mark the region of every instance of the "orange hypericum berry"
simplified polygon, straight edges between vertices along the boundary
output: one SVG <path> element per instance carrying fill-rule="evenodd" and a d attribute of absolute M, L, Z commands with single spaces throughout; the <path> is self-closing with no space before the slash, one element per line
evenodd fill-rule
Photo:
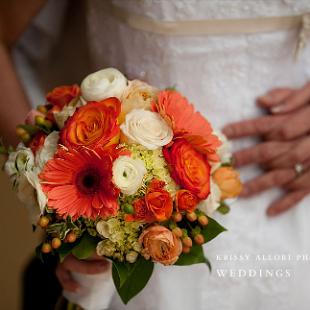
<path fill-rule="evenodd" d="M 182 214 L 178 212 L 174 212 L 172 216 L 173 220 L 176 222 L 180 222 L 182 219 Z"/>
<path fill-rule="evenodd" d="M 61 242 L 60 238 L 56 237 L 52 239 L 52 247 L 53 249 L 57 249 L 61 246 L 62 242 Z"/>
<path fill-rule="evenodd" d="M 71 232 L 67 234 L 66 239 L 67 242 L 72 243 L 76 241 L 77 237 L 76 233 L 72 231 Z"/>
<path fill-rule="evenodd" d="M 189 247 L 183 246 L 182 251 L 185 255 L 186 254 L 190 252 L 191 248 Z"/>
<path fill-rule="evenodd" d="M 201 234 L 197 234 L 194 238 L 195 243 L 199 245 L 202 245 L 205 241 L 204 236 Z"/>
<path fill-rule="evenodd" d="M 207 226 L 209 222 L 208 217 L 204 215 L 200 215 L 198 218 L 198 220 L 199 224 L 203 226 Z"/>
<path fill-rule="evenodd" d="M 41 252 L 46 254 L 51 252 L 52 250 L 52 248 L 50 244 L 48 243 L 43 243 L 41 248 Z"/>
<path fill-rule="evenodd" d="M 42 112 L 40 113 L 46 114 L 48 110 L 47 109 L 44 105 L 40 105 L 37 107 L 37 111 Z"/>
<path fill-rule="evenodd" d="M 173 234 L 177 237 L 179 238 L 182 237 L 183 233 L 182 229 L 178 227 L 176 227 L 172 229 Z"/>
<path fill-rule="evenodd" d="M 197 216 L 195 212 L 191 212 L 186 214 L 186 218 L 191 222 L 193 222 L 197 220 Z"/>
<path fill-rule="evenodd" d="M 38 225 L 42 228 L 46 228 L 48 225 L 50 220 L 49 219 L 47 216 L 41 216 L 38 222 Z"/>
<path fill-rule="evenodd" d="M 190 237 L 187 236 L 182 239 L 183 245 L 186 247 L 190 247 L 188 248 L 192 247 L 192 243 L 193 245 L 192 240 Z"/>

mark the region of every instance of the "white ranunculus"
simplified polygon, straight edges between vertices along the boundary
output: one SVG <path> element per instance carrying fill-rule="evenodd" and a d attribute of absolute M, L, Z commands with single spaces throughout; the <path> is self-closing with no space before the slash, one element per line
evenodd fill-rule
<path fill-rule="evenodd" d="M 37 151 L 35 159 L 37 167 L 41 170 L 42 170 L 47 161 L 53 158 L 57 148 L 59 137 L 59 132 L 55 131 L 51 132 L 46 138 L 42 147 Z"/>
<path fill-rule="evenodd" d="M 213 179 L 211 177 L 210 189 L 210 193 L 207 199 L 202 201 L 198 204 L 198 209 L 204 212 L 209 216 L 213 216 L 212 215 L 220 205 L 221 191 L 217 184 L 211 180 Z"/>
<path fill-rule="evenodd" d="M 62 129 L 67 119 L 73 115 L 78 106 L 78 105 L 73 106 L 71 105 L 66 105 L 61 111 L 53 112 L 55 120 L 59 128 Z M 82 106 L 82 103 L 81 104 Z"/>
<path fill-rule="evenodd" d="M 20 143 L 17 148 L 15 152 L 11 152 L 8 159 L 5 164 L 5 171 L 10 177 L 14 175 L 18 176 L 20 175 L 24 175 L 26 170 L 27 171 L 32 170 L 34 165 L 34 157 L 33 153 L 31 149 L 26 147 L 21 143 Z"/>
<path fill-rule="evenodd" d="M 134 159 L 128 156 L 121 156 L 114 161 L 112 170 L 113 174 L 113 183 L 126 195 L 131 195 L 135 194 L 140 187 L 142 183 L 143 178 L 147 171 L 143 161 L 139 159 Z"/>
<path fill-rule="evenodd" d="M 213 162 L 211 163 L 212 167 L 211 173 L 213 173 L 220 167 L 222 163 L 230 163 L 232 158 L 232 153 L 231 148 L 232 150 L 231 144 L 225 135 L 220 131 L 214 131 L 213 134 L 215 134 L 219 139 L 222 143 L 222 145 L 217 149 L 217 153 L 220 158 L 220 161 L 218 162 Z"/>
<path fill-rule="evenodd" d="M 135 109 L 126 115 L 125 122 L 121 126 L 121 130 L 132 142 L 140 144 L 150 150 L 154 150 L 158 148 L 168 144 L 172 141 L 173 137 L 173 131 L 164 120 L 158 113 L 144 110 L 140 109 Z"/>
<path fill-rule="evenodd" d="M 99 101 L 110 97 L 114 97 L 121 98 L 122 95 L 127 85 L 127 80 L 121 72 L 116 69 L 112 68 L 108 68 L 96 72 L 89 75 L 82 81 L 81 85 L 81 89 L 82 97 L 87 101 Z"/>

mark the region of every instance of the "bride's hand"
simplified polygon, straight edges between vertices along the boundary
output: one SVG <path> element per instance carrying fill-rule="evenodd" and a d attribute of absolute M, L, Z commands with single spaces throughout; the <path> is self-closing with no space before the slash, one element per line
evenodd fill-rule
<path fill-rule="evenodd" d="M 60 262 L 56 269 L 56 275 L 61 285 L 66 291 L 73 292 L 78 292 L 79 288 L 79 284 L 72 278 L 71 272 L 76 272 L 86 274 L 95 274 L 102 273 L 108 270 L 110 265 L 109 261 L 103 258 L 96 255 L 90 260 L 79 260 L 72 255 L 68 255 L 61 264 Z"/>
<path fill-rule="evenodd" d="M 270 115 L 229 125 L 224 128 L 224 133 L 230 138 L 237 138 L 255 135 L 262 136 L 265 141 L 253 147 L 242 150 L 234 154 L 235 164 L 238 166 L 254 163 L 260 164 L 265 168 L 266 172 L 262 175 L 246 183 L 244 187 L 243 196 L 251 196 L 272 187 L 282 187 L 287 190 L 287 194 L 283 197 L 270 205 L 267 211 L 268 215 L 276 215 L 294 206 L 310 192 L 310 171 L 307 171 L 310 165 L 310 137 L 306 135 L 310 130 L 310 106 L 308 105 L 310 97 L 310 83 L 299 90 L 287 89 L 276 89 L 271 91 L 265 96 L 258 98 L 258 104 L 271 109 L 274 115 Z M 296 164 L 302 164 L 305 172 L 301 175 L 297 175 L 295 170 Z M 284 108 L 280 110 L 281 105 L 282 103 Z"/>

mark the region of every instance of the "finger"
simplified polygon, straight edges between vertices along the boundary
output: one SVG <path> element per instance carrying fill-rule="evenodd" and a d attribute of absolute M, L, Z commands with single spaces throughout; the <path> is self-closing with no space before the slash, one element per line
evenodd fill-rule
<path fill-rule="evenodd" d="M 310 82 L 309 82 L 299 90 L 295 92 L 287 98 L 286 98 L 282 104 L 271 108 L 271 112 L 275 114 L 280 113 L 285 113 L 293 111 L 309 103 L 310 97 Z"/>
<path fill-rule="evenodd" d="M 280 214 L 288 210 L 293 207 L 306 196 L 310 191 L 303 190 L 299 190 L 297 191 L 291 192 L 287 194 L 283 197 L 271 204 L 267 210 L 267 215 L 270 216 L 275 216 Z"/>
<path fill-rule="evenodd" d="M 257 100 L 257 104 L 262 107 L 267 108 L 268 108 L 281 104 L 283 101 L 284 100 L 293 93 L 294 93 L 295 90 L 291 88 L 277 88 L 270 91 L 263 96 L 258 97 Z"/>
<path fill-rule="evenodd" d="M 291 140 L 302 136 L 306 134 L 310 131 L 310 106 L 308 106 L 295 112 L 291 117 L 289 117 L 283 125 L 278 128 L 276 128 L 266 135 L 265 136 L 265 140 L 281 140 L 279 141 L 287 140 Z"/>
<path fill-rule="evenodd" d="M 289 149 L 278 157 L 270 160 L 271 161 L 265 162 L 264 167 L 268 169 L 289 168 L 294 168 L 297 163 L 306 163 L 310 156 L 310 137 L 309 137 L 301 139 L 297 142 L 293 143 L 289 143 L 290 146 Z"/>
<path fill-rule="evenodd" d="M 222 131 L 229 139 L 239 138 L 247 136 L 260 135 L 264 135 L 272 130 L 278 126 L 282 125 L 285 120 L 286 120 L 287 116 L 281 116 L 263 116 L 258 118 L 242 121 L 235 123 L 230 124 L 225 126 Z"/>
<path fill-rule="evenodd" d="M 258 193 L 269 189 L 273 187 L 278 187 L 283 185 L 295 179 L 296 175 L 294 170 L 290 169 L 284 169 L 282 170 L 277 170 L 271 171 L 254 179 L 249 181 L 244 184 L 242 194 L 241 192 L 241 197 L 248 197 Z"/>
<path fill-rule="evenodd" d="M 68 270 L 64 268 L 62 264 L 59 264 L 56 269 L 56 275 L 60 283 L 63 288 L 64 289 L 70 292 L 77 292 L 80 288 L 79 284 L 72 278 L 71 274 Z"/>
<path fill-rule="evenodd" d="M 285 189 L 292 191 L 295 190 L 299 190 L 303 189 L 305 190 L 309 189 L 310 191 L 310 171 L 308 171 L 304 173 L 297 178 L 296 179 L 285 186 Z"/>
<path fill-rule="evenodd" d="M 285 142 L 287 143 L 276 142 L 267 142 L 258 144 L 252 147 L 240 150 L 233 154 L 233 160 L 234 166 L 238 167 L 243 166 L 249 164 L 258 163 L 262 163 L 270 161 L 274 158 L 284 154 L 289 151 L 291 147 L 291 143 Z"/>
<path fill-rule="evenodd" d="M 64 267 L 65 268 L 70 271 L 77 272 L 84 274 L 96 274 L 105 272 L 109 268 L 110 264 L 107 260 L 91 260 L 93 261 L 79 260 L 74 257 L 74 256 L 70 255 L 68 256 L 67 256 L 63 263 Z"/>

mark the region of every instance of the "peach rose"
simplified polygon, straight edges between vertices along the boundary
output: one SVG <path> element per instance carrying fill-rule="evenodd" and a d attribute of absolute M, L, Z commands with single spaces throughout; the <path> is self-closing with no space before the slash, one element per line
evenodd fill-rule
<path fill-rule="evenodd" d="M 160 263 L 164 265 L 170 265 L 174 264 L 177 260 L 182 251 L 182 244 L 181 240 L 174 235 L 170 230 L 163 226 L 158 225 L 154 225 L 147 228 L 143 231 L 139 238 L 139 242 L 143 247 L 142 254 L 146 259 L 151 258 L 155 262 Z"/>
<path fill-rule="evenodd" d="M 240 180 L 238 172 L 231 167 L 221 167 L 215 171 L 212 177 L 213 177 L 214 182 L 217 184 L 221 191 L 221 199 L 223 199 L 232 198 L 237 196 L 241 193 L 242 189 L 242 184 Z"/>
<path fill-rule="evenodd" d="M 210 172 L 211 168 L 207 160 L 206 156 L 198 152 L 194 148 L 189 142 L 184 139 L 176 139 L 170 147 L 164 147 L 163 152 L 164 156 L 170 167 L 171 171 L 171 176 L 176 182 L 178 184 L 189 191 L 200 199 L 206 199 L 210 192 Z"/>
<path fill-rule="evenodd" d="M 175 197 L 176 207 L 178 211 L 182 211 L 193 212 L 196 208 L 198 201 L 197 197 L 190 192 L 190 191 L 182 189 L 177 192 Z"/>
<path fill-rule="evenodd" d="M 114 97 L 109 98 L 98 102 L 89 102 L 84 106 L 77 109 L 73 116 L 68 119 L 60 133 L 61 143 L 68 147 L 74 147 L 85 146 L 91 148 L 98 146 L 106 146 L 118 143 L 120 130 L 118 125 L 117 118 L 120 112 L 120 101 Z"/>
<path fill-rule="evenodd" d="M 78 85 L 73 85 L 71 86 L 62 86 L 54 88 L 52 91 L 47 94 L 46 99 L 50 104 L 55 105 L 61 108 L 68 104 L 69 103 L 75 98 L 80 95 L 80 89 Z"/>
<path fill-rule="evenodd" d="M 154 180 L 149 184 L 145 197 L 137 200 L 133 203 L 135 213 L 132 215 L 127 215 L 125 218 L 126 221 L 141 221 L 150 223 L 157 221 L 164 221 L 170 218 L 173 210 L 173 202 L 171 197 L 169 193 L 164 189 L 165 183 L 158 180 Z"/>

